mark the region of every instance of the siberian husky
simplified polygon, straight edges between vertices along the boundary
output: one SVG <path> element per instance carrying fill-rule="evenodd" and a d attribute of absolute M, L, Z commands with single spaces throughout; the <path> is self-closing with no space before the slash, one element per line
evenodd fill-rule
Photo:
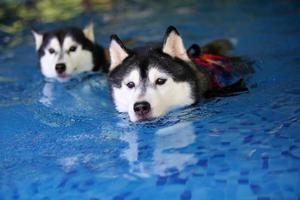
<path fill-rule="evenodd" d="M 91 23 L 82 30 L 82 29 L 75 27 L 69 27 L 46 32 L 42 33 L 34 30 L 32 32 L 35 39 L 35 45 L 39 61 L 39 65 L 42 73 L 46 78 L 56 79 L 60 81 L 66 80 L 76 74 L 88 71 L 99 71 L 97 70 L 107 71 L 108 61 L 103 47 L 95 43 L 93 24 Z"/>
<path fill-rule="evenodd" d="M 112 35 L 109 50 L 111 63 L 109 69 L 108 81 L 110 86 L 112 97 L 117 111 L 128 113 L 130 120 L 134 122 L 139 121 L 151 120 L 163 115 L 171 109 L 187 106 L 195 103 L 202 99 L 208 92 L 221 89 L 214 86 L 214 80 L 209 73 L 204 67 L 198 67 L 187 52 L 185 48 L 181 37 L 175 27 L 170 26 L 167 30 L 162 44 L 154 44 L 132 49 L 127 49 L 117 35 Z M 241 80 L 237 85 L 243 85 Z M 247 90 L 243 86 L 241 90 Z M 226 90 L 231 88 L 224 87 L 226 92 Z"/>

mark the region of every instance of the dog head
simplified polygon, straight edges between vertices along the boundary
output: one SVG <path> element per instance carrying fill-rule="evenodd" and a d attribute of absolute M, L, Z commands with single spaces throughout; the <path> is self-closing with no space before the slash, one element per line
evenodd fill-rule
<path fill-rule="evenodd" d="M 92 23 L 82 30 L 78 28 L 74 27 L 70 27 L 42 33 L 36 31 L 32 31 L 35 39 L 35 44 L 38 55 L 41 71 L 44 76 L 48 78 L 52 78 L 60 80 L 64 80 L 68 78 L 72 75 L 80 73 L 86 71 L 90 71 L 95 67 L 94 59 L 94 55 L 95 45 L 93 25 Z"/>
<path fill-rule="evenodd" d="M 114 103 L 118 112 L 128 112 L 131 121 L 141 121 L 154 119 L 164 114 L 172 108 L 187 106 L 195 102 L 196 98 L 194 93 L 196 82 L 196 76 L 189 64 L 191 62 L 186 52 L 182 39 L 177 30 L 173 27 L 169 27 L 165 34 L 163 44 L 147 46 L 130 50 L 125 47 L 121 41 L 116 35 L 112 35 L 109 49 L 111 61 L 109 77 L 109 82 Z"/>

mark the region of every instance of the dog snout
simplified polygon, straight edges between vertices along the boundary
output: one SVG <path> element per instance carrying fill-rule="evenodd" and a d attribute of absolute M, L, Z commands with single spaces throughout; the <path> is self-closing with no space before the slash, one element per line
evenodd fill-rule
<path fill-rule="evenodd" d="M 134 111 L 136 114 L 137 115 L 142 117 L 146 115 L 150 112 L 151 108 L 150 104 L 148 102 L 144 101 L 140 102 L 136 102 L 134 105 Z"/>
<path fill-rule="evenodd" d="M 63 63 L 60 63 L 56 64 L 55 68 L 58 74 L 63 74 L 61 73 L 65 72 L 66 68 L 66 65 Z"/>

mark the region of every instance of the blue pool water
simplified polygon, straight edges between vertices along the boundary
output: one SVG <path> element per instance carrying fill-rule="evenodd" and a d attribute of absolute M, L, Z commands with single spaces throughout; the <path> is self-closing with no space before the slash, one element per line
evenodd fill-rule
<path fill-rule="evenodd" d="M 91 10 L 94 5 L 79 3 L 78 8 L 69 1 L 57 5 L 46 0 L 36 6 L 23 2 L 16 7 L 12 6 L 2 7 L 1 23 L 0 42 L 1 46 L 0 63 L 0 199 L 88 199 L 92 200 L 105 199 L 123 200 L 166 199 L 194 200 L 203 199 L 255 199 L 259 200 L 288 199 L 300 199 L 300 12 L 300 1 L 205 1 L 168 1 L 157 3 L 142 1 L 104 1 Z M 32 23 L 37 27 L 44 30 L 71 24 L 83 27 L 92 17 L 95 23 L 97 41 L 104 45 L 108 44 L 110 33 L 118 33 L 121 38 L 135 38 L 140 43 L 161 39 L 167 26 L 175 25 L 181 33 L 187 46 L 195 42 L 202 44 L 217 38 L 234 38 L 237 42 L 234 52 L 237 55 L 245 55 L 257 61 L 255 75 L 246 82 L 251 89 L 249 93 L 227 98 L 218 98 L 206 103 L 174 111 L 153 122 L 134 124 L 129 121 L 126 115 L 116 113 L 109 97 L 105 75 L 91 75 L 85 78 L 80 77 L 64 84 L 45 81 L 38 71 L 33 41 L 28 24 Z M 23 5 L 44 9 L 40 10 L 29 10 L 24 19 L 19 16 Z"/>

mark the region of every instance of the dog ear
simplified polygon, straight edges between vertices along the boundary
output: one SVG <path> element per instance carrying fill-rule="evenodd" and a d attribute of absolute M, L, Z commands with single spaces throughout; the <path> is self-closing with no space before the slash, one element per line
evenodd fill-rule
<path fill-rule="evenodd" d="M 167 54 L 174 58 L 176 57 L 185 61 L 190 61 L 183 43 L 183 41 L 181 37 L 175 27 L 171 26 L 169 26 L 165 34 L 164 39 L 162 51 Z"/>
<path fill-rule="evenodd" d="M 32 30 L 32 33 L 35 39 L 36 50 L 37 50 L 41 47 L 43 39 L 43 34 L 42 33 L 38 33 L 36 30 Z"/>
<path fill-rule="evenodd" d="M 111 38 L 110 47 L 109 45 L 110 61 L 110 66 L 109 71 L 111 71 L 123 62 L 124 59 L 129 55 L 126 48 L 123 44 L 121 40 L 119 39 L 117 35 L 112 35 Z"/>
<path fill-rule="evenodd" d="M 94 43 L 95 42 L 94 33 L 94 25 L 92 22 L 88 24 L 83 30 L 83 32 L 86 38 L 87 38 Z"/>

